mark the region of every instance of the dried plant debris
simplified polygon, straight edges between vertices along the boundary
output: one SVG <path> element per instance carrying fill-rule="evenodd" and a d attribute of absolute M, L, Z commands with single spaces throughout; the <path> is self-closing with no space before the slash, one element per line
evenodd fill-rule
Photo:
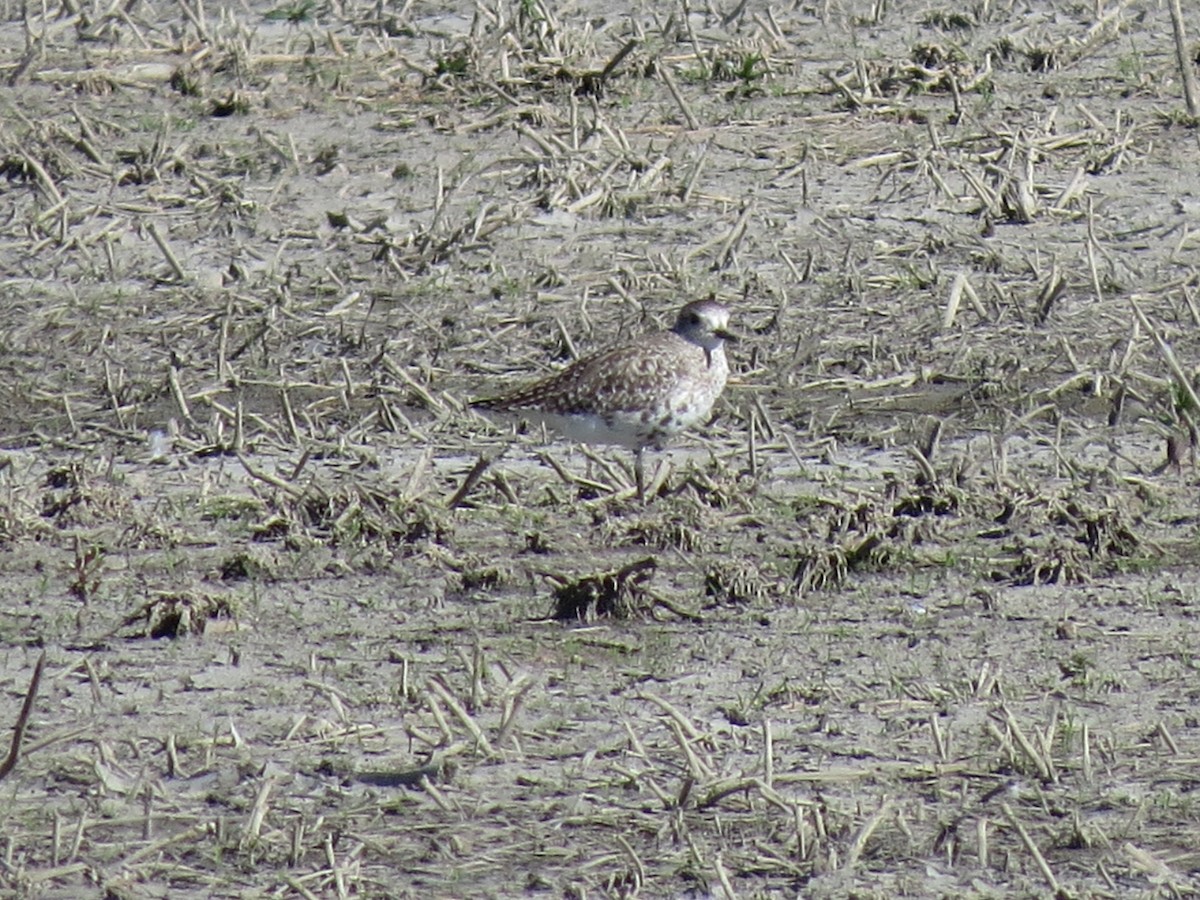
<path fill-rule="evenodd" d="M 607 542 L 615 546 L 643 546 L 661 550 L 677 550 L 690 553 L 701 552 L 711 543 L 711 528 L 705 528 L 703 511 L 693 504 L 681 509 L 677 507 L 659 507 L 641 516 L 630 518 L 607 518 L 602 522 Z"/>
<path fill-rule="evenodd" d="M 1083 548 L 1055 535 L 1037 542 L 1025 543 L 1009 550 L 1016 552 L 1016 560 L 1008 573 L 1000 576 L 1014 585 L 1029 586 L 1048 584 L 1081 584 L 1089 582 L 1087 559 Z"/>
<path fill-rule="evenodd" d="M 201 635 L 211 630 L 215 622 L 225 622 L 235 627 L 233 606 L 227 597 L 196 591 L 179 592 L 161 592 L 146 602 L 123 622 L 123 628 L 136 627 L 131 637 L 174 638 L 190 635 Z"/>
<path fill-rule="evenodd" d="M 410 501 L 397 497 L 391 487 L 360 482 L 352 482 L 333 488 L 310 486 L 307 491 L 295 495 L 281 492 L 268 504 L 263 518 L 252 527 L 258 540 L 275 540 L 305 533 L 338 546 L 366 546 L 376 544 L 399 549 L 433 543 L 444 543 L 450 539 L 451 526 L 446 512 L 418 499 Z"/>
<path fill-rule="evenodd" d="M 893 515 L 900 517 L 945 516 L 957 513 L 964 502 L 965 495 L 963 491 L 947 487 L 938 483 L 912 490 L 896 497 L 892 510 Z"/>
<path fill-rule="evenodd" d="M 869 498 L 855 502 L 843 502 L 826 498 L 820 498 L 801 507 L 797 512 L 797 524 L 802 524 L 809 533 L 821 534 L 831 538 L 846 534 L 862 534 L 888 529 L 894 516 L 888 514 L 880 503 Z"/>
<path fill-rule="evenodd" d="M 1007 580 L 1020 585 L 1067 583 L 1074 584 L 1088 582 L 1095 574 L 1106 574 L 1120 569 L 1125 561 L 1144 551 L 1146 544 L 1139 536 L 1127 513 L 1118 508 L 1095 509 L 1075 499 L 1050 501 L 1045 510 L 1049 534 L 1027 537 L 1020 535 L 1009 550 L 1017 556 Z"/>
<path fill-rule="evenodd" d="M 219 565 L 219 577 L 225 581 L 239 581 L 244 580 L 265 581 L 277 578 L 280 570 L 279 561 L 267 553 L 244 549 L 231 554 L 223 559 Z"/>
<path fill-rule="evenodd" d="M 964 93 L 987 90 L 992 74 L 989 58 L 984 57 L 981 65 L 976 65 L 960 47 L 945 42 L 916 44 L 911 51 L 911 61 L 903 64 L 890 63 L 879 67 L 878 71 L 869 73 L 876 83 L 876 88 L 881 94 L 930 93 L 943 92 Z"/>
<path fill-rule="evenodd" d="M 463 598 L 494 593 L 508 585 L 512 580 L 512 568 L 503 564 L 495 564 L 479 560 L 450 560 L 446 554 L 439 554 L 439 559 L 446 560 L 446 565 L 458 573 L 458 585 L 447 593 L 449 597 Z"/>
<path fill-rule="evenodd" d="M 1135 530 L 1135 524 L 1126 510 L 1119 506 L 1093 507 L 1076 498 L 1069 498 L 1049 504 L 1048 517 L 1052 523 L 1071 532 L 1092 559 L 1106 559 L 1114 557 L 1128 557 L 1137 552 L 1143 543 Z"/>
<path fill-rule="evenodd" d="M 419 766 L 390 769 L 377 768 L 344 774 L 345 783 L 354 781 L 382 788 L 398 788 L 423 789 L 425 784 L 452 784 L 459 767 L 459 762 L 448 754 L 438 753 L 427 763 Z M 326 772 L 330 764 L 326 763 Z"/>
<path fill-rule="evenodd" d="M 88 526 L 124 518 L 129 514 L 129 501 L 118 492 L 114 485 L 93 475 L 81 463 L 74 462 L 52 468 L 46 475 L 41 507 L 43 517 L 52 521 L 60 528 Z"/>
<path fill-rule="evenodd" d="M 0 496 L 0 545 L 16 541 L 35 531 L 37 527 L 34 518 L 22 503 L 13 500 L 8 497 Z"/>
<path fill-rule="evenodd" d="M 909 497 L 890 502 L 885 498 L 864 499 L 854 503 L 844 503 L 824 498 L 809 500 L 798 506 L 794 528 L 806 536 L 786 549 L 783 554 L 794 561 L 790 587 L 797 595 L 840 588 L 852 573 L 887 566 L 902 551 L 909 550 L 916 544 L 936 541 L 935 517 L 924 514 L 937 512 L 937 505 L 933 503 L 909 502 Z"/>
<path fill-rule="evenodd" d="M 0 894 L 26 896 L 144 895 L 463 896 L 1001 896 L 1196 896 L 1195 707 L 1197 362 L 1200 358 L 1200 158 L 1167 36 L 1170 3 L 721 3 L 658 8 L 521 2 L 431 4 L 269 0 L 264 4 L 6 4 L 0 168 L 4 314 L 0 318 L 1 679 L 17 702 L 45 642 L 45 678 L 7 786 Z M 548 484 L 526 441 L 492 469 L 508 429 L 482 428 L 459 400 L 657 326 L 680 297 L 733 297 L 745 333 L 718 420 L 660 455 L 648 505 L 634 504 L 623 450 Z M 650 618 L 697 619 L 671 603 L 701 607 L 712 628 L 661 627 Z M 528 609 L 524 573 L 548 570 L 541 609 Z M 216 639 L 242 617 L 244 592 L 257 627 Z M 567 632 L 525 621 L 554 607 Z"/>
<path fill-rule="evenodd" d="M 648 557 L 612 571 L 571 578 L 551 573 L 542 573 L 553 584 L 554 608 L 551 615 L 555 619 L 567 621 L 591 621 L 597 618 L 608 617 L 623 619 L 647 612 L 654 600 L 648 588 L 657 567 L 656 558 Z"/>
<path fill-rule="evenodd" d="M 834 589 L 841 587 L 851 572 L 885 564 L 890 557 L 891 552 L 882 534 L 870 534 L 862 538 L 843 545 L 835 545 L 811 543 L 802 546 L 793 552 L 796 561 L 792 577 L 793 588 L 797 594 L 802 596 L 810 592 Z"/>
<path fill-rule="evenodd" d="M 719 467 L 714 467 L 708 471 L 693 469 L 688 472 L 675 490 L 679 494 L 690 493 L 696 501 L 710 507 L 721 509 L 735 505 L 736 501 L 745 495 L 745 486 L 739 483 L 735 474 Z"/>
<path fill-rule="evenodd" d="M 713 605 L 750 605 L 776 600 L 781 593 L 780 580 L 776 573 L 763 570 L 762 564 L 756 561 L 735 559 L 716 562 L 710 565 L 705 572 L 704 579 L 705 594 L 712 599 Z"/>

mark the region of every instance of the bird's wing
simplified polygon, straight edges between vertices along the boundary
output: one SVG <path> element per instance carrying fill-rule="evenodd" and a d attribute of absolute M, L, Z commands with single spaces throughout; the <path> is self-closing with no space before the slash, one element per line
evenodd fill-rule
<path fill-rule="evenodd" d="M 637 342 L 602 351 L 579 360 L 558 373 L 508 395 L 476 403 L 484 408 L 507 410 L 553 407 L 556 412 L 567 414 L 638 411 L 653 404 L 687 367 L 686 347 L 681 347 L 677 336 L 664 333 L 644 337 Z"/>

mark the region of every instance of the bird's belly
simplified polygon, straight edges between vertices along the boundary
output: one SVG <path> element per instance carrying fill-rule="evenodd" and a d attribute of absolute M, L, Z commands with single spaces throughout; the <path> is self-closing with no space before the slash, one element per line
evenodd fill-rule
<path fill-rule="evenodd" d="M 565 413 L 527 407 L 519 411 L 528 420 L 542 424 L 569 440 L 592 444 L 612 444 L 634 449 L 661 445 L 668 439 L 685 430 L 706 423 L 717 398 L 724 388 L 728 370 L 721 356 L 702 375 L 680 379 L 660 392 L 646 392 L 628 397 L 600 397 L 588 407 Z"/>
<path fill-rule="evenodd" d="M 657 444 L 681 432 L 706 422 L 723 384 L 710 384 L 705 382 L 678 387 L 652 408 L 635 411 L 622 411 L 610 414 L 605 420 L 612 431 L 632 436 L 630 444 L 643 446 Z"/>

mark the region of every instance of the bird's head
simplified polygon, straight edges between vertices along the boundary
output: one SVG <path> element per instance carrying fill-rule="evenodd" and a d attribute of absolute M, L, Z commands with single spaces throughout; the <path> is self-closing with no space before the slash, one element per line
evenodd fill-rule
<path fill-rule="evenodd" d="M 728 328 L 730 310 L 722 304 L 712 299 L 702 299 L 687 304 L 680 312 L 672 329 L 678 335 L 710 352 L 720 348 L 724 342 L 738 342 L 739 336 Z"/>

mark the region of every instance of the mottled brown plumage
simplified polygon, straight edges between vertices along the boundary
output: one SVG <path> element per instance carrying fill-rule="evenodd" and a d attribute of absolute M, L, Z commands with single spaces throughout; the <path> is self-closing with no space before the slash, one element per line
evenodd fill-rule
<path fill-rule="evenodd" d="M 510 394 L 474 402 L 472 406 L 493 411 L 516 413 L 544 424 L 572 440 L 622 445 L 638 451 L 651 446 L 660 447 L 665 440 L 686 429 L 706 421 L 729 373 L 723 343 L 737 339 L 728 329 L 729 310 L 714 300 L 699 300 L 684 306 L 671 330 L 644 335 L 579 360 L 560 372 Z"/>

